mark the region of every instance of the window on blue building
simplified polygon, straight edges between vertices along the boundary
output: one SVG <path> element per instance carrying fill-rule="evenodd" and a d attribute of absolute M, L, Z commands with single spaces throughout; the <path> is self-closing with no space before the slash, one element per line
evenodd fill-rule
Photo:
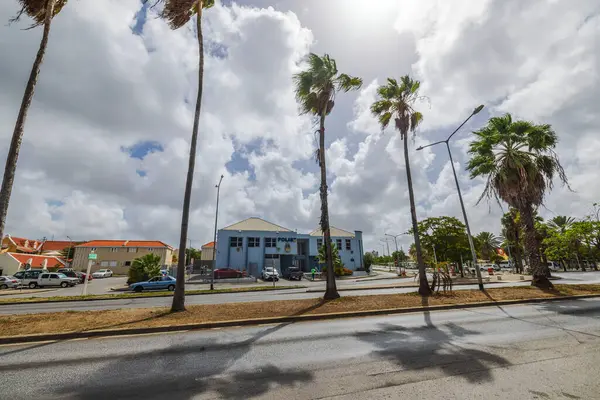
<path fill-rule="evenodd" d="M 273 248 L 276 247 L 276 238 L 265 238 L 265 247 L 269 248 Z"/>
<path fill-rule="evenodd" d="M 230 247 L 243 247 L 243 238 L 241 237 L 230 237 Z"/>
<path fill-rule="evenodd" d="M 345 242 L 345 246 L 346 250 L 351 250 L 351 241 L 350 239 L 346 239 Z"/>
<path fill-rule="evenodd" d="M 339 250 L 343 249 L 342 248 L 342 239 L 336 239 L 336 248 Z"/>
<path fill-rule="evenodd" d="M 248 247 L 260 247 L 260 238 L 258 237 L 252 237 L 248 238 Z"/>
<path fill-rule="evenodd" d="M 317 239 L 317 248 L 320 249 L 323 245 L 323 239 Z"/>

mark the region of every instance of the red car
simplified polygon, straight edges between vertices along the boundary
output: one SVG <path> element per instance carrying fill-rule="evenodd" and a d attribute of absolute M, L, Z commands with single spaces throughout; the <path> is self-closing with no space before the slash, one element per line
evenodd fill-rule
<path fill-rule="evenodd" d="M 243 272 L 235 269 L 229 268 L 222 268 L 218 269 L 214 269 L 214 279 L 235 278 L 240 278 L 244 276 Z"/>

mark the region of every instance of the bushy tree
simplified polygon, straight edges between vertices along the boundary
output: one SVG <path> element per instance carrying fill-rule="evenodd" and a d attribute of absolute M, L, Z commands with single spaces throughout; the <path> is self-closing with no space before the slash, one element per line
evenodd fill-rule
<path fill-rule="evenodd" d="M 161 256 L 151 253 L 134 259 L 130 268 L 128 272 L 128 284 L 139 282 L 146 281 L 152 277 L 160 274 L 161 262 Z"/>
<path fill-rule="evenodd" d="M 365 271 L 370 272 L 371 268 L 372 265 L 374 261 L 374 257 L 372 253 L 370 252 L 368 252 L 364 254 L 363 258 L 363 262 Z"/>

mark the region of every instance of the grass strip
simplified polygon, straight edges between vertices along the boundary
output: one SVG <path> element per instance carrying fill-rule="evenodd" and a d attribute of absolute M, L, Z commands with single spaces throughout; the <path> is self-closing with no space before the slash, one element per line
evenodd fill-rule
<path fill-rule="evenodd" d="M 78 296 L 63 296 L 15 298 L 0 298 L 0 305 L 5 304 L 34 303 L 59 302 L 76 301 L 103 300 L 125 299 L 136 298 L 159 297 L 172 297 L 174 292 L 166 291 L 149 291 L 139 293 L 131 292 L 115 294 L 111 294 Z M 230 288 L 224 288 L 212 290 L 207 289 L 197 290 L 187 290 L 185 295 L 200 295 L 213 294 L 232 293 L 255 292 L 292 289 L 301 289 L 307 287 L 295 285 L 297 286 L 262 286 L 252 287 Z"/>
<path fill-rule="evenodd" d="M 362 311 L 383 310 L 397 308 L 423 307 L 423 299 L 416 293 L 403 294 L 344 297 L 324 303 L 321 299 L 292 300 L 188 306 L 186 312 L 172 313 L 166 308 L 127 309 L 98 311 L 68 311 L 56 313 L 50 313 L 0 316 L 0 336 L 7 337 L 22 335 L 75 332 L 108 329 L 158 327 L 188 324 L 261 318 Z M 492 288 L 482 292 L 478 290 L 463 290 L 445 294 L 440 293 L 426 299 L 427 306 L 477 303 L 508 300 L 558 298 L 567 296 L 600 294 L 600 285 L 555 285 L 555 291 L 543 291 L 533 287 Z"/>

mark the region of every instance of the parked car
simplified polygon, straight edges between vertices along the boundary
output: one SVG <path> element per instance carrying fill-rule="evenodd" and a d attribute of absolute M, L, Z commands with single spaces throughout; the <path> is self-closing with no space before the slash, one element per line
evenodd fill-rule
<path fill-rule="evenodd" d="M 38 278 L 41 273 L 49 272 L 47 270 L 39 269 L 32 269 L 28 270 L 24 270 L 20 271 L 12 275 L 20 281 L 19 287 L 24 286 L 31 288 L 36 288 L 38 285 Z"/>
<path fill-rule="evenodd" d="M 76 271 L 70 268 L 64 268 L 56 271 L 57 273 L 61 273 L 71 278 L 76 278 L 78 279 L 78 283 L 83 283 L 85 282 L 84 278 L 85 274 Z"/>
<path fill-rule="evenodd" d="M 303 273 L 301 269 L 297 267 L 291 267 L 286 270 L 283 277 L 289 280 L 298 280 L 300 281 L 303 277 Z"/>
<path fill-rule="evenodd" d="M 80 272 L 76 272 L 76 273 L 80 280 L 80 283 L 84 283 L 85 281 L 86 276 L 88 280 L 88 282 L 93 280 L 92 274 L 89 275 L 89 277 L 86 273 Z"/>
<path fill-rule="evenodd" d="M 263 280 L 266 281 L 278 281 L 279 279 L 279 275 L 278 270 L 272 267 L 267 267 L 262 270 L 262 274 L 261 275 Z"/>
<path fill-rule="evenodd" d="M 236 278 L 240 278 L 244 276 L 243 272 L 235 269 L 229 268 L 220 268 L 214 270 L 214 277 L 215 279 Z"/>
<path fill-rule="evenodd" d="M 0 276 L 0 289 L 15 288 L 19 286 L 20 281 L 16 278 L 13 276 Z"/>
<path fill-rule="evenodd" d="M 69 277 L 62 273 L 52 273 L 46 272 L 39 275 L 37 285 L 40 288 L 52 286 L 59 286 L 63 288 L 75 286 L 79 282 L 78 278 Z"/>
<path fill-rule="evenodd" d="M 175 288 L 176 279 L 174 277 L 166 275 L 162 275 L 151 278 L 147 281 L 134 283 L 130 285 L 130 290 L 137 292 L 141 292 L 145 290 L 166 290 L 173 291 Z"/>
<path fill-rule="evenodd" d="M 92 277 L 95 278 L 103 278 L 112 277 L 113 275 L 113 274 L 112 270 L 108 269 L 100 269 L 92 274 Z"/>

